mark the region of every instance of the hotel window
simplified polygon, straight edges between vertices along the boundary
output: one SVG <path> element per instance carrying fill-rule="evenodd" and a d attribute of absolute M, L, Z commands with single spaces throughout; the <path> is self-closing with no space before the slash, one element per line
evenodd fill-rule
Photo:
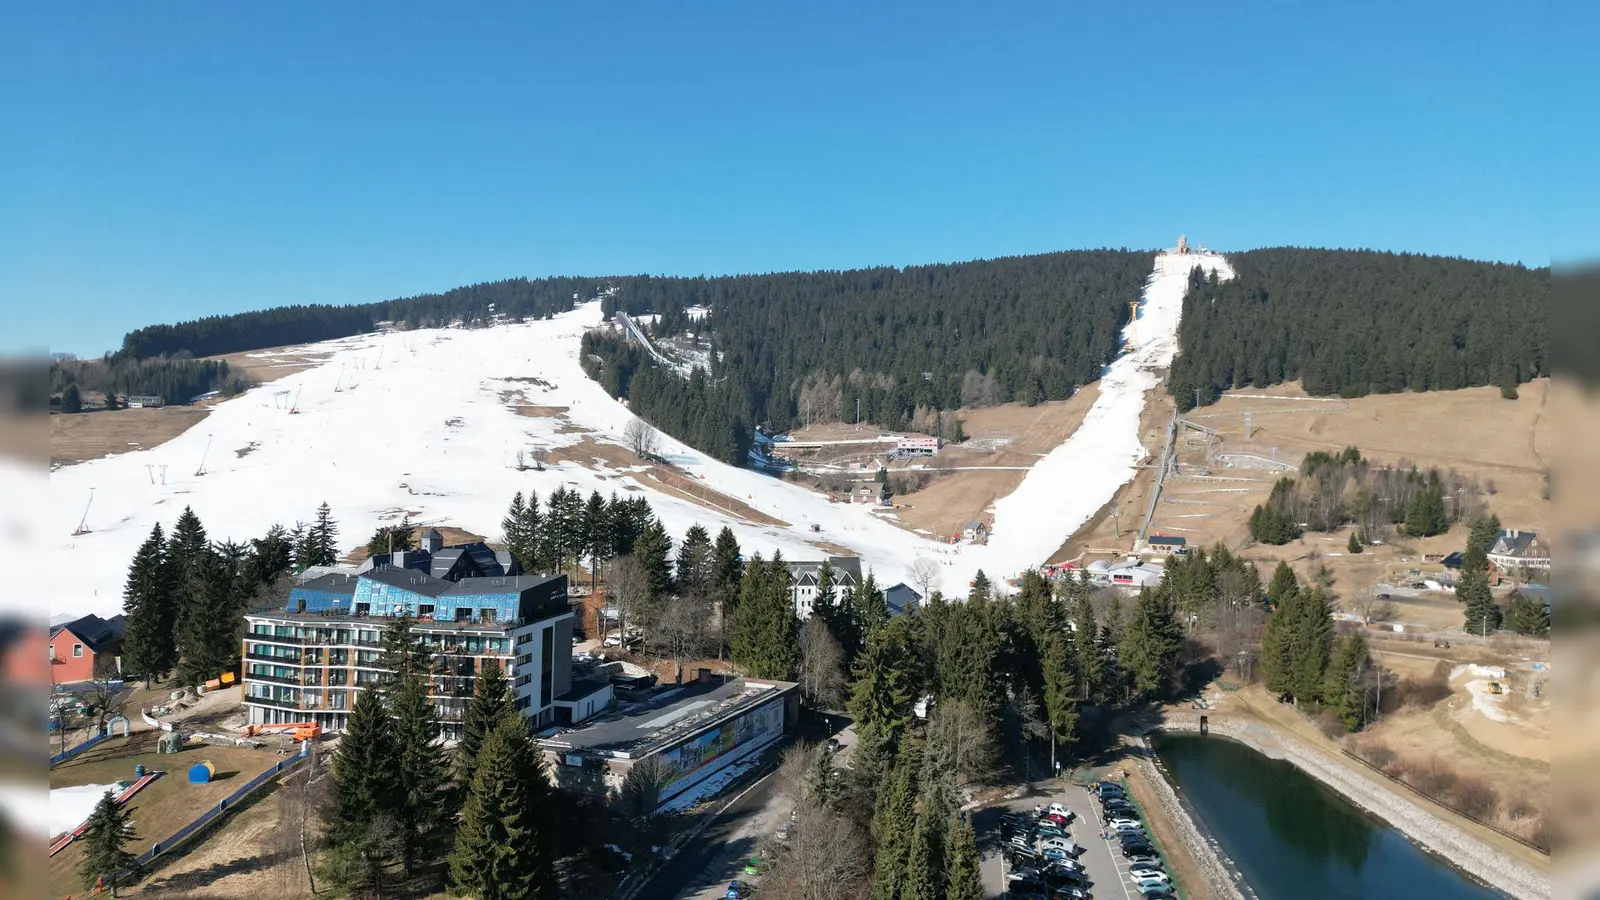
<path fill-rule="evenodd" d="M 540 703 L 541 708 L 547 706 L 552 702 L 553 646 L 553 627 L 542 628 Z"/>

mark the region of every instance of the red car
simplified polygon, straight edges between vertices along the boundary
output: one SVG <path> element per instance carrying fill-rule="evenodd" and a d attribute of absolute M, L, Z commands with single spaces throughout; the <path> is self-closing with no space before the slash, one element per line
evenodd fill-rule
<path fill-rule="evenodd" d="M 1068 818 L 1059 814 L 1047 813 L 1042 818 L 1043 821 L 1048 821 L 1060 827 L 1065 827 L 1068 823 Z"/>

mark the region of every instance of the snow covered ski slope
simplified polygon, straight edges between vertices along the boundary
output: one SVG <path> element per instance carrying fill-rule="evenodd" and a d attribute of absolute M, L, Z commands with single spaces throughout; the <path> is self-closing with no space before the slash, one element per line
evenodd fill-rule
<path fill-rule="evenodd" d="M 163 445 L 58 469 L 50 475 L 48 508 L 42 516 L 49 613 L 116 614 L 129 560 L 157 521 L 168 529 L 185 505 L 193 506 L 213 539 L 248 540 L 274 524 L 308 520 L 319 503 L 327 500 L 342 528 L 341 549 L 362 545 L 378 524 L 396 521 L 406 511 L 418 522 L 445 522 L 499 539 L 499 523 L 514 491 L 548 493 L 559 485 L 609 493 L 643 491 L 676 539 L 695 521 L 714 531 L 729 524 L 747 553 L 781 551 L 789 558 L 820 558 L 828 545 L 858 553 L 885 586 L 903 580 L 910 562 L 923 555 L 945 564 L 944 591 L 962 593 L 979 567 L 997 581 L 1040 563 L 1131 478 L 1142 454 L 1137 426 L 1145 395 L 1172 357 L 1187 272 L 1197 264 L 1232 274 L 1219 255 L 1160 256 L 1136 324 L 1137 347 L 1107 367 L 1099 397 L 1077 432 L 1033 468 L 1015 493 L 997 502 L 994 534 L 987 546 L 955 548 L 911 533 L 859 506 L 833 503 L 803 488 L 718 462 L 664 435 L 660 453 L 706 488 L 732 496 L 785 524 L 762 524 L 704 507 L 660 488 L 637 467 L 616 468 L 575 450 L 582 441 L 620 445 L 631 413 L 582 372 L 578 357 L 581 334 L 602 322 L 598 301 L 549 320 L 477 330 L 443 329 L 365 335 L 318 345 L 330 355 L 320 364 L 219 404 L 200 424 Z M 574 458 L 539 471 L 515 471 L 517 450 L 567 448 Z M 92 492 L 85 534 L 72 536 Z M 544 408 L 538 418 L 517 414 L 518 405 Z"/>

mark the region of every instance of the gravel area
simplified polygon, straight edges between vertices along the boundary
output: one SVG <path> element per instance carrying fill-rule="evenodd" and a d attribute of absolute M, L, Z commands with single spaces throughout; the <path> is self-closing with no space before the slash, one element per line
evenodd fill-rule
<path fill-rule="evenodd" d="M 1262 723 L 1236 721 L 1211 715 L 1208 725 L 1209 732 L 1234 739 L 1272 758 L 1285 759 L 1332 789 L 1360 808 L 1388 822 L 1420 846 L 1444 858 L 1468 874 L 1520 900 L 1545 900 L 1553 895 L 1550 876 L 1534 870 L 1434 815 L 1398 792 L 1392 791 L 1353 771 L 1310 746 Z M 1160 727 L 1170 731 L 1198 731 L 1198 715 L 1169 715 Z M 1187 815 L 1174 816 L 1176 822 L 1189 822 Z"/>

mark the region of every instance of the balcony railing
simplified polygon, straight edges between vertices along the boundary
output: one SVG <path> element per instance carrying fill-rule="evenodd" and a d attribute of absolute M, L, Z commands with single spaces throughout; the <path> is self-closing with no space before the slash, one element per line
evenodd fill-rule
<path fill-rule="evenodd" d="M 256 682 L 300 686 L 308 683 L 305 679 L 299 676 L 291 676 L 287 677 L 254 673 L 247 671 L 244 676 L 244 682 Z M 320 686 L 319 682 L 311 681 L 313 685 Z"/>
<path fill-rule="evenodd" d="M 301 661 L 299 656 L 292 657 L 254 652 L 248 652 L 244 655 L 247 660 L 274 663 L 282 665 L 301 665 Z"/>

